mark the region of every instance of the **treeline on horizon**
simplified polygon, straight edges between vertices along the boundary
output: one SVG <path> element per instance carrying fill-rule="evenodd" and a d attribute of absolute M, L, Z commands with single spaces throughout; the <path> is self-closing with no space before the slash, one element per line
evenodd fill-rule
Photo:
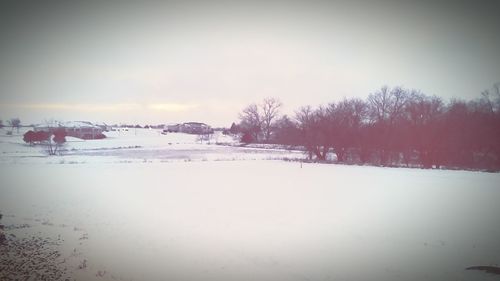
<path fill-rule="evenodd" d="M 280 115 L 281 101 L 269 97 L 259 104 L 251 104 L 240 113 L 240 122 L 231 126 L 230 132 L 241 134 L 243 143 L 269 143 L 304 147 L 308 154 L 310 161 L 333 161 L 350 164 L 366 164 L 382 166 L 400 166 L 430 168 L 475 169 L 494 171 L 500 171 L 500 82 L 484 92 L 476 99 L 468 101 L 456 99 L 446 103 L 439 97 L 427 95 L 417 90 L 411 90 L 400 87 L 390 88 L 386 86 L 369 95 L 367 99 L 347 98 L 341 101 L 317 107 L 305 106 L 298 109 L 293 117 Z"/>

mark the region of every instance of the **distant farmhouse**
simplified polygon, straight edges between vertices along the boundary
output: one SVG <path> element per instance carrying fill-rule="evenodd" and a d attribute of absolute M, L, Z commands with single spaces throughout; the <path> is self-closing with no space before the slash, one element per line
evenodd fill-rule
<path fill-rule="evenodd" d="M 34 126 L 34 131 L 41 131 L 52 132 L 63 129 L 66 133 L 67 136 L 83 139 L 101 139 L 106 137 L 103 132 L 108 130 L 108 126 L 104 124 L 102 125 L 96 125 L 90 122 L 84 121 L 73 121 L 69 122 L 56 122 L 49 124 L 42 124 Z"/>
<path fill-rule="evenodd" d="M 188 123 L 177 124 L 173 124 L 165 125 L 164 130 L 164 131 L 169 132 L 178 132 L 192 134 L 209 134 L 213 133 L 213 129 L 208 125 L 204 123 L 196 122 L 186 122 Z"/>
<path fill-rule="evenodd" d="M 176 123 L 174 124 L 168 124 L 164 126 L 164 130 L 162 131 L 167 132 L 179 132 L 180 130 L 180 128 L 181 124 Z"/>

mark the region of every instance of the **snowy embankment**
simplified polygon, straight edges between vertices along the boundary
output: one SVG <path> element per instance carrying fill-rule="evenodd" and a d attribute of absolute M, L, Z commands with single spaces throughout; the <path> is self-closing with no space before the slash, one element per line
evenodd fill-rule
<path fill-rule="evenodd" d="M 55 280 L 240 280 L 476 280 L 495 280 L 496 276 L 464 269 L 478 265 L 494 265 L 500 262 L 500 227 L 498 223 L 500 188 L 500 173 L 491 173 L 334 165 L 277 161 L 210 161 L 224 159 L 275 159 L 283 156 L 272 149 L 252 149 L 247 154 L 238 148 L 197 143 L 195 136 L 177 134 L 159 135 L 155 131 L 115 132 L 107 140 L 81 141 L 69 139 L 63 156 L 49 157 L 7 136 L 1 138 L 1 160 L 0 211 L 8 243 L 0 246 L 0 280 L 12 280 L 13 276 Z M 186 161 L 180 155 L 186 152 L 192 161 Z M 175 157 L 162 159 L 161 152 Z M 143 162 L 140 157 L 145 155 L 152 158 Z M 67 165 L 70 160 L 81 165 Z M 123 155 L 111 153 L 123 150 Z"/>

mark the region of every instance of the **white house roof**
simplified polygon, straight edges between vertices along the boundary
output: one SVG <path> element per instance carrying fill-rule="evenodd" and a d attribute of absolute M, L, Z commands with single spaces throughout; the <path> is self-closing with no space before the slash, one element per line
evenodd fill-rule
<path fill-rule="evenodd" d="M 63 122 L 62 121 L 61 126 L 65 127 L 78 128 L 100 128 L 99 126 L 95 125 L 90 122 L 84 121 L 69 121 L 67 122 Z"/>
<path fill-rule="evenodd" d="M 65 122 L 55 122 L 48 124 L 39 124 L 34 127 L 40 128 L 55 127 L 74 128 L 96 128 L 96 129 L 100 128 L 99 126 L 95 125 L 90 122 L 86 121 L 69 121 Z"/>
<path fill-rule="evenodd" d="M 182 124 L 187 125 L 202 126 L 208 126 L 207 124 L 199 122 L 187 122 Z"/>

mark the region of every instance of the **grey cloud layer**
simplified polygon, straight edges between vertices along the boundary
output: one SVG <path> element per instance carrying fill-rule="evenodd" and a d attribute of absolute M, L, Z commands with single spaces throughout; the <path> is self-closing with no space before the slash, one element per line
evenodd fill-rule
<path fill-rule="evenodd" d="M 474 98 L 483 89 L 500 80 L 500 41 L 498 29 L 500 22 L 494 2 L 368 1 L 282 2 L 158 2 L 138 3 L 111 1 L 82 2 L 2 3 L 0 15 L 0 81 L 1 103 L 50 103 L 105 104 L 120 103 L 199 104 L 198 111 L 210 115 L 209 105 L 219 103 L 231 105 L 225 110 L 213 112 L 213 122 L 234 119 L 240 105 L 271 95 L 281 98 L 290 109 L 301 104 L 318 104 L 338 99 L 344 96 L 364 96 L 384 84 L 414 87 L 443 97 Z M 61 118 L 72 118 L 63 114 Z"/>

